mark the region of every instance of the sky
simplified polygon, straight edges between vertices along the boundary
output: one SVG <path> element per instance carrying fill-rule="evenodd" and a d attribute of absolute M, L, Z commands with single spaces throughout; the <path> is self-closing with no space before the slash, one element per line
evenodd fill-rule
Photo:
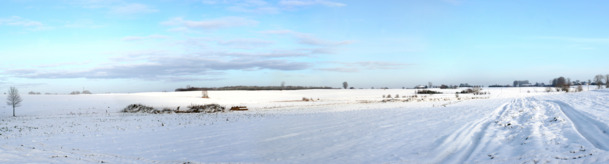
<path fill-rule="evenodd" d="M 553 78 L 564 76 L 576 80 L 590 80 L 597 74 L 609 74 L 609 1 L 529 0 L 492 1 L 474 0 L 397 0 L 393 1 L 345 0 L 144 0 L 139 1 L 121 0 L 5 0 L 0 3 L 0 88 L 18 87 L 22 92 L 65 93 L 86 89 L 94 93 L 168 91 L 187 86 L 212 87 L 243 85 L 276 86 L 283 82 L 287 85 L 341 87 L 344 81 L 356 88 L 386 87 L 393 88 L 412 87 L 426 83 L 454 85 L 465 83 L 477 85 L 510 84 L 515 80 L 526 80 L 546 83 Z"/>

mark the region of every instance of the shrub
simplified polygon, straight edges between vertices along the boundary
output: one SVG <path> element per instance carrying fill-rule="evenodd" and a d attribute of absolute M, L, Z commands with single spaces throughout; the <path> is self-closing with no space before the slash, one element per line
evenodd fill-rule
<path fill-rule="evenodd" d="M 141 104 L 131 104 L 122 110 L 123 113 L 148 113 L 152 114 L 171 113 L 209 113 L 224 112 L 226 108 L 217 104 L 197 105 L 192 105 L 188 107 L 188 110 L 184 111 L 178 111 L 179 107 L 175 110 L 173 110 L 169 108 L 164 108 L 161 110 L 156 109 L 152 107 L 143 105 Z"/>
<path fill-rule="evenodd" d="M 417 94 L 442 94 L 442 92 L 435 91 L 429 90 L 419 90 L 418 89 Z"/>
<path fill-rule="evenodd" d="M 206 105 L 192 105 L 188 107 L 189 109 L 185 112 L 188 113 L 209 113 L 224 112 L 226 108 L 217 104 L 208 104 Z"/>
<path fill-rule="evenodd" d="M 160 113 L 160 111 L 156 109 L 152 108 L 154 107 L 147 106 L 140 104 L 130 104 L 132 105 L 129 105 L 125 108 L 124 108 L 122 112 L 127 113 L 151 113 L 155 114 Z"/>

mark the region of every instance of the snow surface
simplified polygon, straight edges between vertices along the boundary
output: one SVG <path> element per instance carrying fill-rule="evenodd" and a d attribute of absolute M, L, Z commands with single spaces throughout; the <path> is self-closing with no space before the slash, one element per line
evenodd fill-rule
<path fill-rule="evenodd" d="M 414 95 L 414 90 L 403 89 L 371 90 L 232 91 L 209 91 L 210 99 L 201 99 L 201 92 L 172 92 L 121 94 L 68 95 L 23 95 L 23 105 L 16 110 L 17 117 L 12 117 L 12 108 L 2 105 L 0 112 L 0 163 L 198 163 L 234 162 L 239 163 L 605 163 L 609 161 L 609 90 L 594 90 L 577 93 L 546 93 L 544 88 L 484 88 L 488 95 L 459 94 L 459 100 L 454 93 L 463 89 L 436 90 L 446 94 L 420 96 L 416 98 L 402 98 Z M 242 105 L 249 107 L 249 111 L 208 114 L 130 114 L 120 113 L 121 109 L 134 102 L 161 108 L 165 107 L 186 109 L 187 105 L 217 103 L 226 106 Z M 399 94 L 400 98 L 387 102 L 382 96 Z M 314 99 L 308 102 L 300 101 L 303 97 Z"/>

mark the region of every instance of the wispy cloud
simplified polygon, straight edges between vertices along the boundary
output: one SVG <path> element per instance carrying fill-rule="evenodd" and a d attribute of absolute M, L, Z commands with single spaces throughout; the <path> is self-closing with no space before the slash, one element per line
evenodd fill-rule
<path fill-rule="evenodd" d="M 162 22 L 161 24 L 175 27 L 174 30 L 198 30 L 202 29 L 206 30 L 213 29 L 226 28 L 244 26 L 251 26 L 259 24 L 257 21 L 251 19 L 240 17 L 224 17 L 213 19 L 195 21 L 197 20 L 186 20 L 180 17 L 178 17 Z"/>
<path fill-rule="evenodd" d="M 27 19 L 17 16 L 11 16 L 13 17 L 4 18 L 0 18 L 0 25 L 18 26 L 29 27 L 39 27 L 44 25 L 40 22 Z"/>
<path fill-rule="evenodd" d="M 279 13 L 280 9 L 263 0 L 245 0 L 243 1 L 235 2 L 230 5 L 227 9 L 230 11 L 241 12 L 247 13 L 272 14 Z"/>
<path fill-rule="evenodd" d="M 263 46 L 267 46 L 273 43 L 272 41 L 265 40 L 259 39 L 248 38 L 244 39 L 240 39 L 226 40 L 221 40 L 217 42 L 219 44 L 224 46 L 228 46 L 236 48 L 254 48 Z"/>
<path fill-rule="evenodd" d="M 335 72 L 359 72 L 362 70 L 391 70 L 402 69 L 407 66 L 412 65 L 410 64 L 406 64 L 394 62 L 372 61 L 363 61 L 359 62 L 337 62 L 333 64 L 337 64 L 341 65 L 339 67 L 323 68 L 318 69 L 318 70 Z"/>
<path fill-rule="evenodd" d="M 294 7 L 308 6 L 317 5 L 321 5 L 329 7 L 343 7 L 347 5 L 343 3 L 342 3 L 324 0 L 282 0 L 278 3 L 283 6 Z"/>
<path fill-rule="evenodd" d="M 571 37 L 553 36 L 543 36 L 541 37 L 532 37 L 536 39 L 537 39 L 556 40 L 572 42 L 585 43 L 600 43 L 605 44 L 609 43 L 609 38 L 601 38 L 583 37 Z"/>
<path fill-rule="evenodd" d="M 64 25 L 63 27 L 68 28 L 84 28 L 93 29 L 100 28 L 104 27 L 104 25 L 96 24 L 93 20 L 87 19 L 82 19 L 84 20 L 67 21 Z"/>
<path fill-rule="evenodd" d="M 145 4 L 139 3 L 129 3 L 122 0 L 74 0 L 69 2 L 73 5 L 89 9 L 99 9 L 106 10 L 108 13 L 123 16 L 128 16 L 158 12 L 159 10 L 155 8 Z"/>
<path fill-rule="evenodd" d="M 341 7 L 346 6 L 346 4 L 338 2 L 331 1 L 325 0 L 282 0 L 276 3 L 270 3 L 264 0 L 203 0 L 202 3 L 209 5 L 225 5 L 229 7 L 225 8 L 230 11 L 247 13 L 266 14 L 275 14 L 279 13 L 283 11 L 291 11 L 296 8 L 311 6 Z"/>
<path fill-rule="evenodd" d="M 358 72 L 361 70 L 357 68 L 335 67 L 332 67 L 334 68 L 323 68 L 317 69 L 317 70 L 333 72 L 346 72 L 344 73 Z"/>
<path fill-rule="evenodd" d="M 127 36 L 122 38 L 121 40 L 124 41 L 134 41 L 151 40 L 162 39 L 166 39 L 169 37 L 162 35 L 150 35 L 148 36 Z"/>
<path fill-rule="evenodd" d="M 15 69 L 4 72 L 15 77 L 38 79 L 62 79 L 77 78 L 100 79 L 133 79 L 174 81 L 177 79 L 203 79 L 210 78 L 209 75 L 217 75 L 229 70 L 242 70 L 246 71 L 253 70 L 260 70 L 264 69 L 289 71 L 294 70 L 301 70 L 310 68 L 310 64 L 303 62 L 298 62 L 286 60 L 274 59 L 266 57 L 235 57 L 228 59 L 218 59 L 210 58 L 206 55 L 177 55 L 173 54 L 165 55 L 160 55 L 157 53 L 139 54 L 139 56 L 132 56 L 123 58 L 122 63 L 138 63 L 136 64 L 110 64 L 107 66 L 80 71 L 36 69 Z"/>
<path fill-rule="evenodd" d="M 110 12 L 114 14 L 125 15 L 141 14 L 152 13 L 159 11 L 147 5 L 143 4 L 136 3 L 132 3 L 130 4 L 126 4 L 118 5 L 110 7 Z"/>
<path fill-rule="evenodd" d="M 355 41 L 348 40 L 342 41 L 331 41 L 318 38 L 310 34 L 303 33 L 297 32 L 290 30 L 269 30 L 267 31 L 261 31 L 260 33 L 264 34 L 281 35 L 287 35 L 296 38 L 298 43 L 306 45 L 319 46 L 324 46 L 331 47 L 343 45 L 351 44 Z"/>
<path fill-rule="evenodd" d="M 319 53 L 317 49 L 294 49 L 292 50 L 274 50 L 267 52 L 216 52 L 206 53 L 204 54 L 210 55 L 225 56 L 238 57 L 244 59 L 252 59 L 256 60 L 265 59 L 283 58 L 306 57 L 310 57 L 319 54 Z"/>

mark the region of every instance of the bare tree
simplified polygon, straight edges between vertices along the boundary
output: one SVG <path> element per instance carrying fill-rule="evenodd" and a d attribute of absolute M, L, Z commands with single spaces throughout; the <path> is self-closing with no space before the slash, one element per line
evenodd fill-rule
<path fill-rule="evenodd" d="M 564 86 L 563 87 L 563 91 L 568 92 L 569 92 L 571 86 L 571 82 L 570 78 L 567 78 L 567 80 Z"/>
<path fill-rule="evenodd" d="M 609 88 L 609 74 L 607 74 L 606 76 L 605 85 L 606 83 L 606 88 Z"/>
<path fill-rule="evenodd" d="M 558 77 L 560 78 L 557 78 L 552 81 L 552 84 L 558 91 L 559 89 L 564 91 L 565 90 L 566 82 L 567 84 L 566 79 L 567 78 L 562 77 Z"/>
<path fill-rule="evenodd" d="M 594 81 L 596 84 L 598 89 L 601 89 L 602 83 L 602 79 L 603 81 L 604 76 L 600 74 L 599 74 L 594 77 Z"/>
<path fill-rule="evenodd" d="M 284 90 L 285 88 L 285 81 L 282 81 L 281 84 L 281 90 Z"/>
<path fill-rule="evenodd" d="M 345 80 L 345 82 L 342 83 L 344 84 L 342 84 L 344 89 L 347 89 L 348 88 L 348 84 Z"/>
<path fill-rule="evenodd" d="M 13 110 L 13 115 L 15 118 L 15 108 L 20 106 L 21 101 L 22 103 L 22 98 L 20 97 L 18 89 L 14 87 L 11 87 L 8 92 L 7 101 L 7 105 L 8 105 L 12 106 Z"/>

